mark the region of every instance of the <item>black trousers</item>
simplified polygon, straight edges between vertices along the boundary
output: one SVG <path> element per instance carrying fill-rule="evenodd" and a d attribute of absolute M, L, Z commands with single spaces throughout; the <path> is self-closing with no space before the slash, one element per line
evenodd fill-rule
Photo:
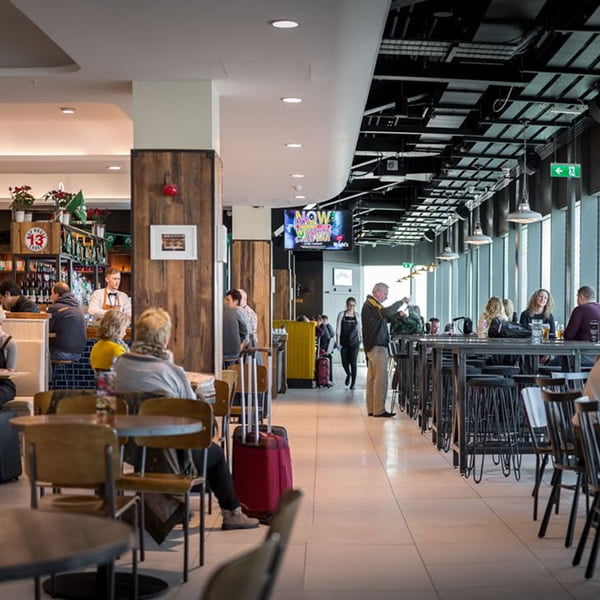
<path fill-rule="evenodd" d="M 357 372 L 357 358 L 359 350 L 359 345 L 355 346 L 349 346 L 341 348 L 341 355 L 342 365 L 346 375 L 351 377 L 351 385 L 354 386 L 356 380 Z"/>
<path fill-rule="evenodd" d="M 217 444 L 214 441 L 207 450 L 207 483 L 214 494 L 218 502 L 221 509 L 229 510 L 233 510 L 241 505 L 235 494 L 232 477 L 226 462 L 224 453 L 221 447 Z M 192 456 L 198 472 L 202 472 L 203 450 L 192 450 Z"/>

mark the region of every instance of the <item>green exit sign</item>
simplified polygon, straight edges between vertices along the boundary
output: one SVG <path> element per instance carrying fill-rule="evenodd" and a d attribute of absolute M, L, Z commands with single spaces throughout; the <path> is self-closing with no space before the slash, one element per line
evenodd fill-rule
<path fill-rule="evenodd" d="M 576 178 L 581 178 L 581 165 L 576 163 L 568 163 L 564 164 L 558 163 L 551 163 L 550 167 L 550 171 L 551 177 Z"/>
<path fill-rule="evenodd" d="M 406 263 L 402 263 L 402 267 L 407 268 L 411 268 L 415 265 L 413 263 L 409 263 L 405 262 Z"/>

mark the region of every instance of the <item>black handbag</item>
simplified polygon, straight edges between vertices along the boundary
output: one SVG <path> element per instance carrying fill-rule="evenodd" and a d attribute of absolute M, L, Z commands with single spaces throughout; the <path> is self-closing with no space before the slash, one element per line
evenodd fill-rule
<path fill-rule="evenodd" d="M 497 317 L 492 320 L 488 329 L 488 337 L 493 338 L 526 338 L 531 336 L 531 331 L 527 328 L 520 325 L 520 324 L 511 322 Z"/>

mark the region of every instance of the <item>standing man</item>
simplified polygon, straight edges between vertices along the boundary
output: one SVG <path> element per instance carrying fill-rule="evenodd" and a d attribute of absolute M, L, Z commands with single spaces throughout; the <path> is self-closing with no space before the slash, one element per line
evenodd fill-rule
<path fill-rule="evenodd" d="M 126 313 L 131 319 L 131 299 L 123 292 L 119 291 L 121 279 L 121 274 L 119 270 L 113 267 L 106 269 L 105 277 L 106 287 L 94 291 L 91 296 L 88 309 L 88 313 L 95 319 L 101 319 L 108 310 L 114 309 Z"/>
<path fill-rule="evenodd" d="M 49 338 L 49 351 L 51 360 L 69 360 L 78 361 L 85 347 L 86 341 L 86 326 L 85 315 L 81 309 L 78 301 L 72 293 L 67 283 L 60 281 L 53 286 L 51 297 L 52 304 L 48 306 L 48 312 L 51 316 L 49 324 L 49 331 L 55 335 Z"/>
<path fill-rule="evenodd" d="M 226 369 L 237 361 L 241 351 L 247 344 L 249 331 L 246 317 L 244 312 L 240 308 L 241 295 L 238 289 L 227 290 L 224 300 L 223 313 L 223 354 L 224 368 Z"/>
<path fill-rule="evenodd" d="M 385 407 L 388 388 L 388 350 L 389 338 L 388 323 L 403 305 L 408 304 L 408 298 L 404 298 L 385 308 L 382 303 L 388 298 L 389 286 L 384 283 L 377 283 L 363 305 L 361 313 L 362 331 L 364 348 L 368 359 L 368 366 L 366 388 L 366 399 L 368 416 L 387 418 L 395 416 L 395 413 L 388 412 Z"/>
<path fill-rule="evenodd" d="M 35 303 L 35 302 L 23 295 L 20 295 L 19 290 L 14 280 L 2 280 L 0 283 L 0 300 L 3 308 L 8 311 L 13 312 L 40 312 L 39 308 Z"/>

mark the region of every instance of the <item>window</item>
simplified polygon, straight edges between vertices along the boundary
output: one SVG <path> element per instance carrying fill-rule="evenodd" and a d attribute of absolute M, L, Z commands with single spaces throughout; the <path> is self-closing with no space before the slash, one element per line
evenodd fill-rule
<path fill-rule="evenodd" d="M 576 201 L 573 218 L 574 220 L 574 245 L 573 268 L 573 290 L 578 290 L 580 286 L 581 268 L 580 262 L 581 256 L 581 248 L 580 244 L 581 234 L 581 203 Z"/>
<path fill-rule="evenodd" d="M 518 302 L 518 306 L 527 306 L 528 298 L 528 236 L 529 230 L 527 225 L 522 225 L 520 233 L 519 263 L 519 297 L 514 299 Z"/>
<path fill-rule="evenodd" d="M 548 290 L 550 289 L 551 269 L 551 265 L 552 261 L 548 258 L 551 256 L 551 218 L 549 214 L 548 216 L 543 218 L 541 225 L 541 287 Z"/>

